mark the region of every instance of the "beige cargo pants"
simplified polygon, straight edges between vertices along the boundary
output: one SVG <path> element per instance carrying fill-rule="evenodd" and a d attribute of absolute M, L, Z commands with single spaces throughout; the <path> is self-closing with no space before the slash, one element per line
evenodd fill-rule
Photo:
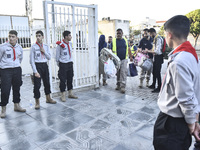
<path fill-rule="evenodd" d="M 127 73 L 128 73 L 127 66 L 128 60 L 127 59 L 121 60 L 120 68 L 117 72 L 117 84 L 116 85 L 121 87 L 119 88 L 125 88 L 126 87 Z"/>

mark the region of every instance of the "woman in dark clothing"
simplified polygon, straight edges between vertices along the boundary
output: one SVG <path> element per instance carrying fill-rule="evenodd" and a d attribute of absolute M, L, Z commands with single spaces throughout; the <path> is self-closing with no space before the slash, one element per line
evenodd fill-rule
<path fill-rule="evenodd" d="M 104 65 L 100 60 L 99 58 L 99 82 L 100 84 L 101 74 L 103 74 L 103 86 L 107 85 L 106 80 L 107 79 L 106 75 L 104 71 Z M 105 35 L 101 35 L 99 38 L 99 45 L 98 43 L 99 49 L 99 55 L 100 57 L 100 53 L 102 49 L 107 47 L 107 44 L 105 40 Z"/>

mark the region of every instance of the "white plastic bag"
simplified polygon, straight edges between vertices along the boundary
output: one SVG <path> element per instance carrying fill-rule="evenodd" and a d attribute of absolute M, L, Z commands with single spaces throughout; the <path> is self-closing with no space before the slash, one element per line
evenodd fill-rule
<path fill-rule="evenodd" d="M 108 78 L 113 77 L 115 77 L 117 71 L 113 62 L 110 58 L 107 60 L 108 61 L 104 63 L 104 71 Z"/>
<path fill-rule="evenodd" d="M 149 71 L 153 66 L 153 64 L 151 60 L 150 59 L 146 59 L 146 61 L 145 59 L 141 67 L 144 71 Z"/>

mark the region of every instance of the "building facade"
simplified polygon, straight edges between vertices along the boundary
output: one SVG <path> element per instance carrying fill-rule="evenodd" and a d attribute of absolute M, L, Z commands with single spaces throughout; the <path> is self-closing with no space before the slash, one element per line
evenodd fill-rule
<path fill-rule="evenodd" d="M 123 36 L 129 38 L 129 33 L 130 21 L 128 20 L 112 19 L 111 20 L 109 16 L 108 18 L 102 18 L 102 20 L 100 21 L 98 21 L 98 25 L 99 35 L 103 34 L 107 37 L 106 38 L 107 41 L 109 36 L 116 37 L 116 31 L 119 27 L 120 28 L 123 30 Z"/>

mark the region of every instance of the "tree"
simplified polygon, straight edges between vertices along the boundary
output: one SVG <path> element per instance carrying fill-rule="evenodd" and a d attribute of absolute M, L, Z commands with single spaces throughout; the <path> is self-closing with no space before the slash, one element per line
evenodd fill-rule
<path fill-rule="evenodd" d="M 132 27 L 129 27 L 129 37 L 131 40 L 134 36 L 134 35 Z"/>
<path fill-rule="evenodd" d="M 159 32 L 158 33 L 159 35 L 164 36 L 164 26 L 163 24 L 160 28 Z"/>
<path fill-rule="evenodd" d="M 190 32 L 193 36 L 195 40 L 194 47 L 196 47 L 198 38 L 200 34 L 200 9 L 196 9 L 198 10 L 191 11 L 190 13 L 186 14 L 186 16 L 190 21 L 191 25 L 190 28 Z"/>
<path fill-rule="evenodd" d="M 141 32 L 140 30 L 135 30 L 133 31 L 134 35 L 138 35 L 142 33 Z"/>
<path fill-rule="evenodd" d="M 98 34 L 103 35 L 103 32 L 102 31 L 98 29 Z"/>
<path fill-rule="evenodd" d="M 133 30 L 130 26 L 129 31 L 129 37 L 131 38 L 140 34 L 141 34 L 141 31 L 139 30 Z"/>

